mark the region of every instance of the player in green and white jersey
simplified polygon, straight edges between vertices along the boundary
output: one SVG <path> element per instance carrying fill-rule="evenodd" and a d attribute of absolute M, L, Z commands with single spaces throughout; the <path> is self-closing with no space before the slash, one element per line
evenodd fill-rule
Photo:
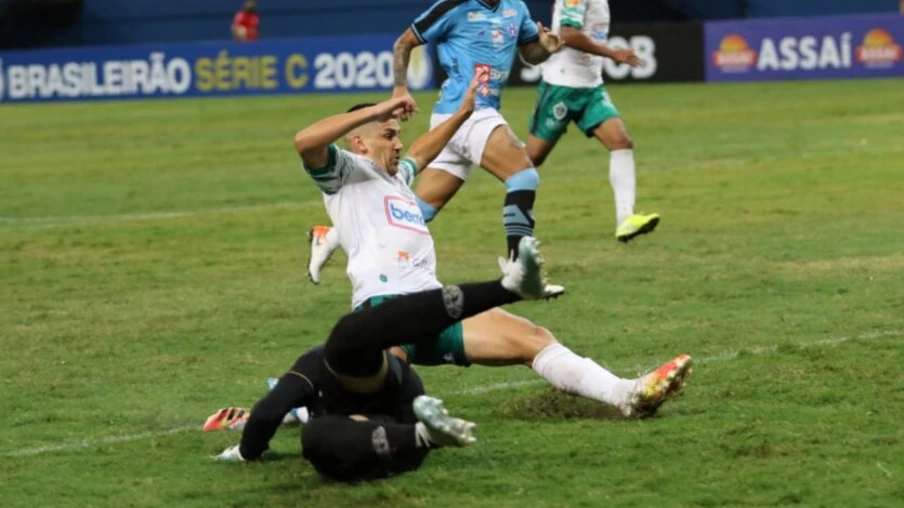
<path fill-rule="evenodd" d="M 625 242 L 655 229 L 660 219 L 659 214 L 635 214 L 634 209 L 636 190 L 635 166 L 632 141 L 619 112 L 611 100 L 603 84 L 602 73 L 604 58 L 636 67 L 646 63 L 630 49 L 613 49 L 606 44 L 610 26 L 610 12 L 607 0 L 555 0 L 552 28 L 564 41 L 566 47 L 549 58 L 542 66 L 542 79 L 538 88 L 538 98 L 530 123 L 530 134 L 527 145 L 527 152 L 537 168 L 542 164 L 570 123 L 574 122 L 587 137 L 596 137 L 610 152 L 610 181 L 615 197 L 617 226 L 615 239 Z"/>

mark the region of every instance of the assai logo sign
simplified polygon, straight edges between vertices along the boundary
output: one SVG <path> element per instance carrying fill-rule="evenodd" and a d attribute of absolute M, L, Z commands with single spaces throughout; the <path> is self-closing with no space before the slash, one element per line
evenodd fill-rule
<path fill-rule="evenodd" d="M 757 52 L 751 49 L 746 39 L 737 34 L 731 34 L 724 37 L 720 43 L 717 51 L 712 53 L 713 65 L 725 72 L 746 72 L 756 65 L 757 57 Z"/>
<path fill-rule="evenodd" d="M 904 18 L 898 16 L 863 15 L 814 18 L 766 20 L 749 20 L 734 22 L 716 22 L 706 24 L 707 78 L 713 80 L 749 80 L 871 77 L 904 75 L 902 48 L 898 41 L 904 40 Z"/>
<path fill-rule="evenodd" d="M 872 29 L 865 36 L 862 44 L 856 48 L 856 61 L 868 68 L 888 68 L 894 66 L 902 60 L 902 47 L 898 45 L 892 36 L 887 30 L 881 29 Z"/>

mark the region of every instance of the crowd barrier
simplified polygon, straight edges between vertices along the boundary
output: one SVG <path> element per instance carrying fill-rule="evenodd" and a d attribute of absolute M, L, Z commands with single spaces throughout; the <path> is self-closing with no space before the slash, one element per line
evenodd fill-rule
<path fill-rule="evenodd" d="M 186 97 L 377 91 L 389 91 L 393 83 L 391 50 L 396 34 L 266 40 L 253 43 L 221 42 L 88 47 L 0 53 L 0 102 L 23 102 L 164 97 Z M 632 47 L 648 64 L 636 69 L 606 60 L 603 77 L 609 82 L 744 81 L 794 79 L 857 78 L 903 76 L 904 15 L 860 15 L 830 17 L 693 23 L 614 24 L 609 41 L 612 47 Z M 432 52 L 422 47 L 413 54 L 407 79 L 414 91 L 436 89 L 445 77 Z M 508 82 L 513 86 L 536 84 L 540 78 L 540 67 L 526 66 L 517 57 Z"/>
<path fill-rule="evenodd" d="M 109 46 L 0 53 L 0 101 L 7 102 L 169 97 L 188 97 L 387 90 L 393 86 L 392 45 L 396 37 L 391 35 L 286 39 L 241 44 L 233 41 L 171 44 Z M 433 62 L 423 47 L 412 54 L 408 80 L 412 90 L 432 89 L 434 85 Z"/>

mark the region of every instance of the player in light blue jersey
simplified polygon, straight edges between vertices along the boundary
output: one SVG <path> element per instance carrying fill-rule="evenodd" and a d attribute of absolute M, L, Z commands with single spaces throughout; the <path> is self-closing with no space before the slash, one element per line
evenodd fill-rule
<path fill-rule="evenodd" d="M 478 70 L 486 72 L 486 78 L 482 80 L 474 114 L 458 131 L 442 153 L 423 171 L 415 191 L 424 218 L 429 222 L 460 188 L 475 165 L 480 165 L 503 182 L 507 190 L 503 208 L 503 217 L 509 254 L 516 255 L 521 237 L 533 235 L 534 223 L 533 209 L 539 176 L 524 147 L 499 112 L 501 95 L 517 52 L 529 64 L 539 64 L 562 47 L 560 39 L 532 20 L 528 9 L 522 0 L 440 0 L 419 16 L 394 44 L 394 97 L 410 96 L 407 86 L 407 71 L 411 50 L 427 42 L 436 46 L 440 63 L 448 75 L 432 112 L 431 128 L 436 127 L 457 110 L 468 85 Z"/>

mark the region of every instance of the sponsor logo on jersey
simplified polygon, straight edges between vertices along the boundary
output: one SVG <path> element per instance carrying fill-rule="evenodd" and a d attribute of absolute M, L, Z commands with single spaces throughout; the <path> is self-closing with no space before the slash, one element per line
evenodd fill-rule
<path fill-rule="evenodd" d="M 722 39 L 718 50 L 713 53 L 713 64 L 725 72 L 745 72 L 757 64 L 757 52 L 750 48 L 747 41 L 742 36 L 735 34 L 730 34 Z"/>
<path fill-rule="evenodd" d="M 493 29 L 491 33 L 491 39 L 492 43 L 498 46 L 504 44 L 505 38 L 504 31 L 501 29 Z"/>
<path fill-rule="evenodd" d="M 892 67 L 902 60 L 902 47 L 898 45 L 892 36 L 888 31 L 881 29 L 873 29 L 866 34 L 862 45 L 856 47 L 856 60 L 868 68 L 887 68 Z"/>
<path fill-rule="evenodd" d="M 398 251 L 398 255 L 397 259 L 398 265 L 400 271 L 404 271 L 410 268 L 411 262 L 410 257 L 410 253 L 406 251 Z"/>
<path fill-rule="evenodd" d="M 425 220 L 416 202 L 405 199 L 395 196 L 386 196 L 384 199 L 384 208 L 386 217 L 389 225 L 422 234 L 429 235 Z"/>
<path fill-rule="evenodd" d="M 502 11 L 502 13 L 503 17 L 507 18 L 509 17 L 513 17 L 517 16 L 517 11 L 514 9 L 506 9 Z"/>
<path fill-rule="evenodd" d="M 430 270 L 430 264 L 427 259 L 413 260 L 411 254 L 406 251 L 397 251 L 397 262 L 400 272 L 406 272 L 413 268 L 425 270 Z"/>
<path fill-rule="evenodd" d="M 471 11 L 467 13 L 467 18 L 469 22 L 477 22 L 485 20 L 486 18 L 485 14 L 481 12 L 477 11 Z"/>
<path fill-rule="evenodd" d="M 488 64 L 478 63 L 474 65 L 474 69 L 475 75 L 483 72 L 483 76 L 477 82 L 487 84 L 496 81 L 506 81 L 510 75 L 510 71 L 502 71 L 494 68 Z"/>
<path fill-rule="evenodd" d="M 484 84 L 489 83 L 491 79 L 492 67 L 488 64 L 478 63 L 474 65 L 474 69 L 475 75 L 479 75 L 478 82 Z"/>
<path fill-rule="evenodd" d="M 576 7 L 580 4 L 580 0 L 565 0 L 565 5 L 568 7 Z"/>
<path fill-rule="evenodd" d="M 591 38 L 599 42 L 604 42 L 608 39 L 609 29 L 609 23 L 599 23 L 591 26 Z"/>

